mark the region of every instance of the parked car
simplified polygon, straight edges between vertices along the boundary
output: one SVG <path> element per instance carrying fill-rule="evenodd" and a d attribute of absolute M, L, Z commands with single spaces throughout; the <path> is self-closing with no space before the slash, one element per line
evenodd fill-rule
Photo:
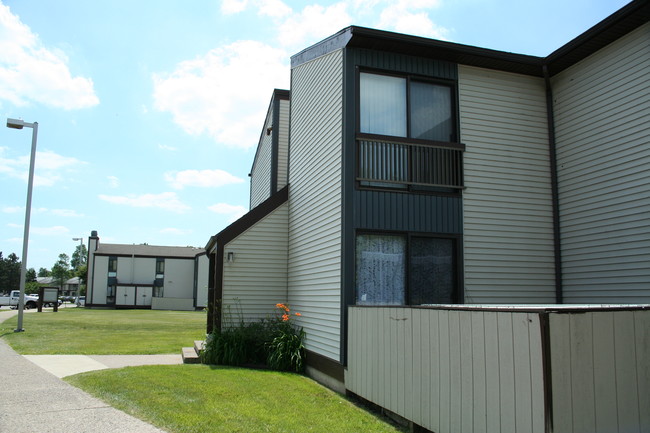
<path fill-rule="evenodd" d="M 76 298 L 76 302 L 77 307 L 81 307 L 85 306 L 85 296 L 81 296 Z"/>
<path fill-rule="evenodd" d="M 16 290 L 10 292 L 10 296 L 0 297 L 0 306 L 9 306 L 12 308 L 17 308 L 18 304 L 19 296 L 20 291 Z M 24 305 L 25 309 L 37 308 L 38 298 L 39 297 L 26 294 L 24 296 Z"/>

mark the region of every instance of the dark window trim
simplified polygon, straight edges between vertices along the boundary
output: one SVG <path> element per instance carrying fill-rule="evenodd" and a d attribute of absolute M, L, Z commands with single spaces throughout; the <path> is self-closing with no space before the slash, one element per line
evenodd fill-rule
<path fill-rule="evenodd" d="M 457 80 L 453 80 L 409 73 L 361 66 L 357 65 L 355 68 L 356 82 L 356 124 L 355 128 L 356 136 L 362 134 L 372 136 L 390 138 L 390 141 L 398 141 L 409 140 L 408 142 L 416 144 L 422 144 L 439 145 L 444 142 L 412 138 L 410 128 L 411 111 L 410 108 L 410 85 L 412 81 L 421 82 L 449 87 L 451 91 L 451 111 L 453 118 L 454 132 L 453 130 L 454 140 L 448 143 L 458 144 L 459 131 L 458 124 L 459 115 L 458 110 L 458 84 Z M 407 137 L 395 137 L 364 133 L 360 131 L 360 73 L 380 75 L 406 79 L 406 105 L 407 115 L 406 119 Z"/>
<path fill-rule="evenodd" d="M 357 168 L 359 164 L 359 150 L 358 141 L 363 140 L 413 145 L 418 146 L 457 150 L 462 152 L 466 151 L 466 146 L 459 141 L 460 133 L 459 94 L 458 80 L 433 77 L 429 76 L 370 67 L 355 65 L 354 73 L 355 85 L 354 99 L 355 103 L 354 147 L 355 161 L 355 189 L 385 191 L 432 195 L 438 195 L 461 196 L 463 188 L 445 187 L 430 187 L 419 185 L 396 183 L 394 187 L 387 186 L 367 185 L 356 179 Z M 395 77 L 406 79 L 406 105 L 407 115 L 406 119 L 407 137 L 368 133 L 360 132 L 360 73 L 365 73 Z M 414 138 L 410 137 L 410 120 L 411 116 L 410 105 L 411 81 L 422 82 L 451 87 L 451 103 L 452 123 L 454 127 L 453 135 L 454 141 L 447 142 Z"/>
<path fill-rule="evenodd" d="M 404 137 L 375 134 L 356 132 L 356 139 L 360 140 L 377 141 L 402 144 L 408 144 L 426 147 L 431 147 L 457 150 L 464 151 L 466 150 L 466 145 L 458 142 L 446 142 L 427 140 Z"/>
<path fill-rule="evenodd" d="M 110 255 L 108 261 L 107 269 L 109 274 L 112 272 L 117 272 L 118 268 L 118 258 L 119 256 L 114 255 Z M 110 265 L 114 263 L 114 267 Z"/>
<path fill-rule="evenodd" d="M 163 257 L 157 257 L 156 260 L 155 271 L 155 275 L 162 274 L 166 273 L 165 272 L 165 258 Z M 159 266 L 162 266 L 162 270 L 159 269 Z"/>
<path fill-rule="evenodd" d="M 372 305 L 357 305 L 356 280 L 356 238 L 360 235 L 375 235 L 402 236 L 406 238 L 406 253 L 405 262 L 406 270 L 405 293 L 405 305 L 382 305 L 385 307 L 415 307 L 420 305 L 409 304 L 410 294 L 410 257 L 411 239 L 414 237 L 442 239 L 450 239 L 454 241 L 454 266 L 455 270 L 454 281 L 454 304 L 464 304 L 464 286 L 462 265 L 463 261 L 462 252 L 462 244 L 463 234 L 443 233 L 413 232 L 386 230 L 362 229 L 356 229 L 354 236 L 354 265 L 353 272 L 354 280 L 352 301 L 348 306 L 361 306 L 376 307 Z"/>

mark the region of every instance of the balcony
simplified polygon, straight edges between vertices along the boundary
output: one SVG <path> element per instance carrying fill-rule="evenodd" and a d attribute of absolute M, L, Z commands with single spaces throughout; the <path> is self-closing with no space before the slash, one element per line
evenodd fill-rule
<path fill-rule="evenodd" d="M 465 145 L 457 143 L 442 143 L 408 139 L 397 139 L 367 134 L 358 134 L 357 139 L 357 175 L 356 179 L 362 186 L 410 189 L 442 188 L 456 190 L 463 190 L 463 162 L 462 158 Z"/>

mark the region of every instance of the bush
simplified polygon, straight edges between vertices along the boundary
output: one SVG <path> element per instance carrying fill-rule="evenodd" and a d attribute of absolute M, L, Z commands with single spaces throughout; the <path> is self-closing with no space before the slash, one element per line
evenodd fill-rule
<path fill-rule="evenodd" d="M 277 304 L 278 315 L 258 322 L 246 323 L 240 319 L 239 325 L 213 331 L 207 338 L 204 348 L 201 354 L 201 362 L 207 364 L 234 365 L 265 365 L 275 370 L 303 372 L 304 368 L 305 351 L 303 343 L 306 335 L 302 328 L 298 328 L 291 322 L 290 309 L 284 304 Z M 231 312 L 227 307 L 226 312 Z M 301 313 L 295 313 L 297 317 Z"/>
<path fill-rule="evenodd" d="M 265 347 L 265 343 L 272 339 L 267 325 L 263 322 L 247 324 L 241 323 L 235 327 L 226 328 L 220 331 L 217 330 L 208 335 L 201 357 L 202 362 L 206 364 L 235 365 L 258 364 L 264 364 L 267 356 Z"/>
<path fill-rule="evenodd" d="M 297 329 L 287 322 L 286 326 L 280 326 L 277 331 L 276 335 L 273 339 L 267 346 L 269 350 L 267 360 L 268 365 L 274 370 L 285 371 L 292 371 L 300 373 L 304 372 L 304 367 L 305 351 L 303 343 L 305 337 L 305 333 L 303 329 L 295 330 Z"/>

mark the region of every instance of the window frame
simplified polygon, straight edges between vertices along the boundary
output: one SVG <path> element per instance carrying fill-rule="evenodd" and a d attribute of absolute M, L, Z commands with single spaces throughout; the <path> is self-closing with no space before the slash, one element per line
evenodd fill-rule
<path fill-rule="evenodd" d="M 157 257 L 156 259 L 155 272 L 156 278 L 159 278 L 158 275 L 164 275 L 165 271 L 165 258 L 161 257 Z"/>
<path fill-rule="evenodd" d="M 367 67 L 355 66 L 355 124 L 354 129 L 355 163 L 358 167 L 360 155 L 357 143 L 361 140 L 395 142 L 410 145 L 440 147 L 464 151 L 466 146 L 459 141 L 460 133 L 458 91 L 458 80 L 432 77 L 417 74 Z M 361 73 L 373 74 L 406 79 L 406 127 L 407 133 L 406 137 L 361 132 Z M 450 112 L 452 117 L 453 133 L 453 141 L 449 142 L 416 138 L 411 137 L 411 81 L 433 84 L 450 88 L 451 102 Z M 359 180 L 355 180 L 356 189 L 386 191 L 454 196 L 461 196 L 461 190 L 455 188 L 435 187 L 396 183 L 392 185 L 387 185 L 380 181 L 368 183 Z M 409 156 L 408 161 L 409 167 L 411 163 Z"/>
<path fill-rule="evenodd" d="M 356 93 L 355 98 L 356 104 L 356 116 L 355 134 L 356 138 L 364 137 L 366 138 L 397 139 L 395 141 L 417 144 L 448 145 L 453 148 L 457 146 L 464 148 L 459 142 L 458 103 L 458 88 L 456 80 L 445 79 L 432 77 L 409 73 L 401 73 L 397 71 L 389 71 L 381 69 L 376 69 L 356 66 Z M 406 81 L 406 128 L 407 132 L 406 137 L 360 132 L 361 114 L 361 74 L 364 73 L 387 76 L 398 78 L 404 78 Z M 452 117 L 453 135 L 451 141 L 443 141 L 414 138 L 411 135 L 411 83 L 412 81 L 447 87 L 450 88 L 451 101 L 450 112 Z"/>
<path fill-rule="evenodd" d="M 353 305 L 361 305 L 365 307 L 416 307 L 423 304 L 411 304 L 411 248 L 412 238 L 424 238 L 445 239 L 452 240 L 453 256 L 454 261 L 453 266 L 453 285 L 452 304 L 464 304 L 464 298 L 462 264 L 462 234 L 444 233 L 410 232 L 390 230 L 380 230 L 360 229 L 355 231 L 354 238 L 354 254 L 355 260 L 353 273 L 354 277 L 353 284 Z M 369 304 L 357 304 L 358 299 L 357 286 L 357 267 L 356 263 L 357 247 L 357 237 L 360 235 L 372 235 L 401 236 L 405 237 L 406 242 L 405 255 L 405 291 L 404 295 L 405 303 L 402 305 L 397 305 L 379 304 L 375 305 Z"/>

